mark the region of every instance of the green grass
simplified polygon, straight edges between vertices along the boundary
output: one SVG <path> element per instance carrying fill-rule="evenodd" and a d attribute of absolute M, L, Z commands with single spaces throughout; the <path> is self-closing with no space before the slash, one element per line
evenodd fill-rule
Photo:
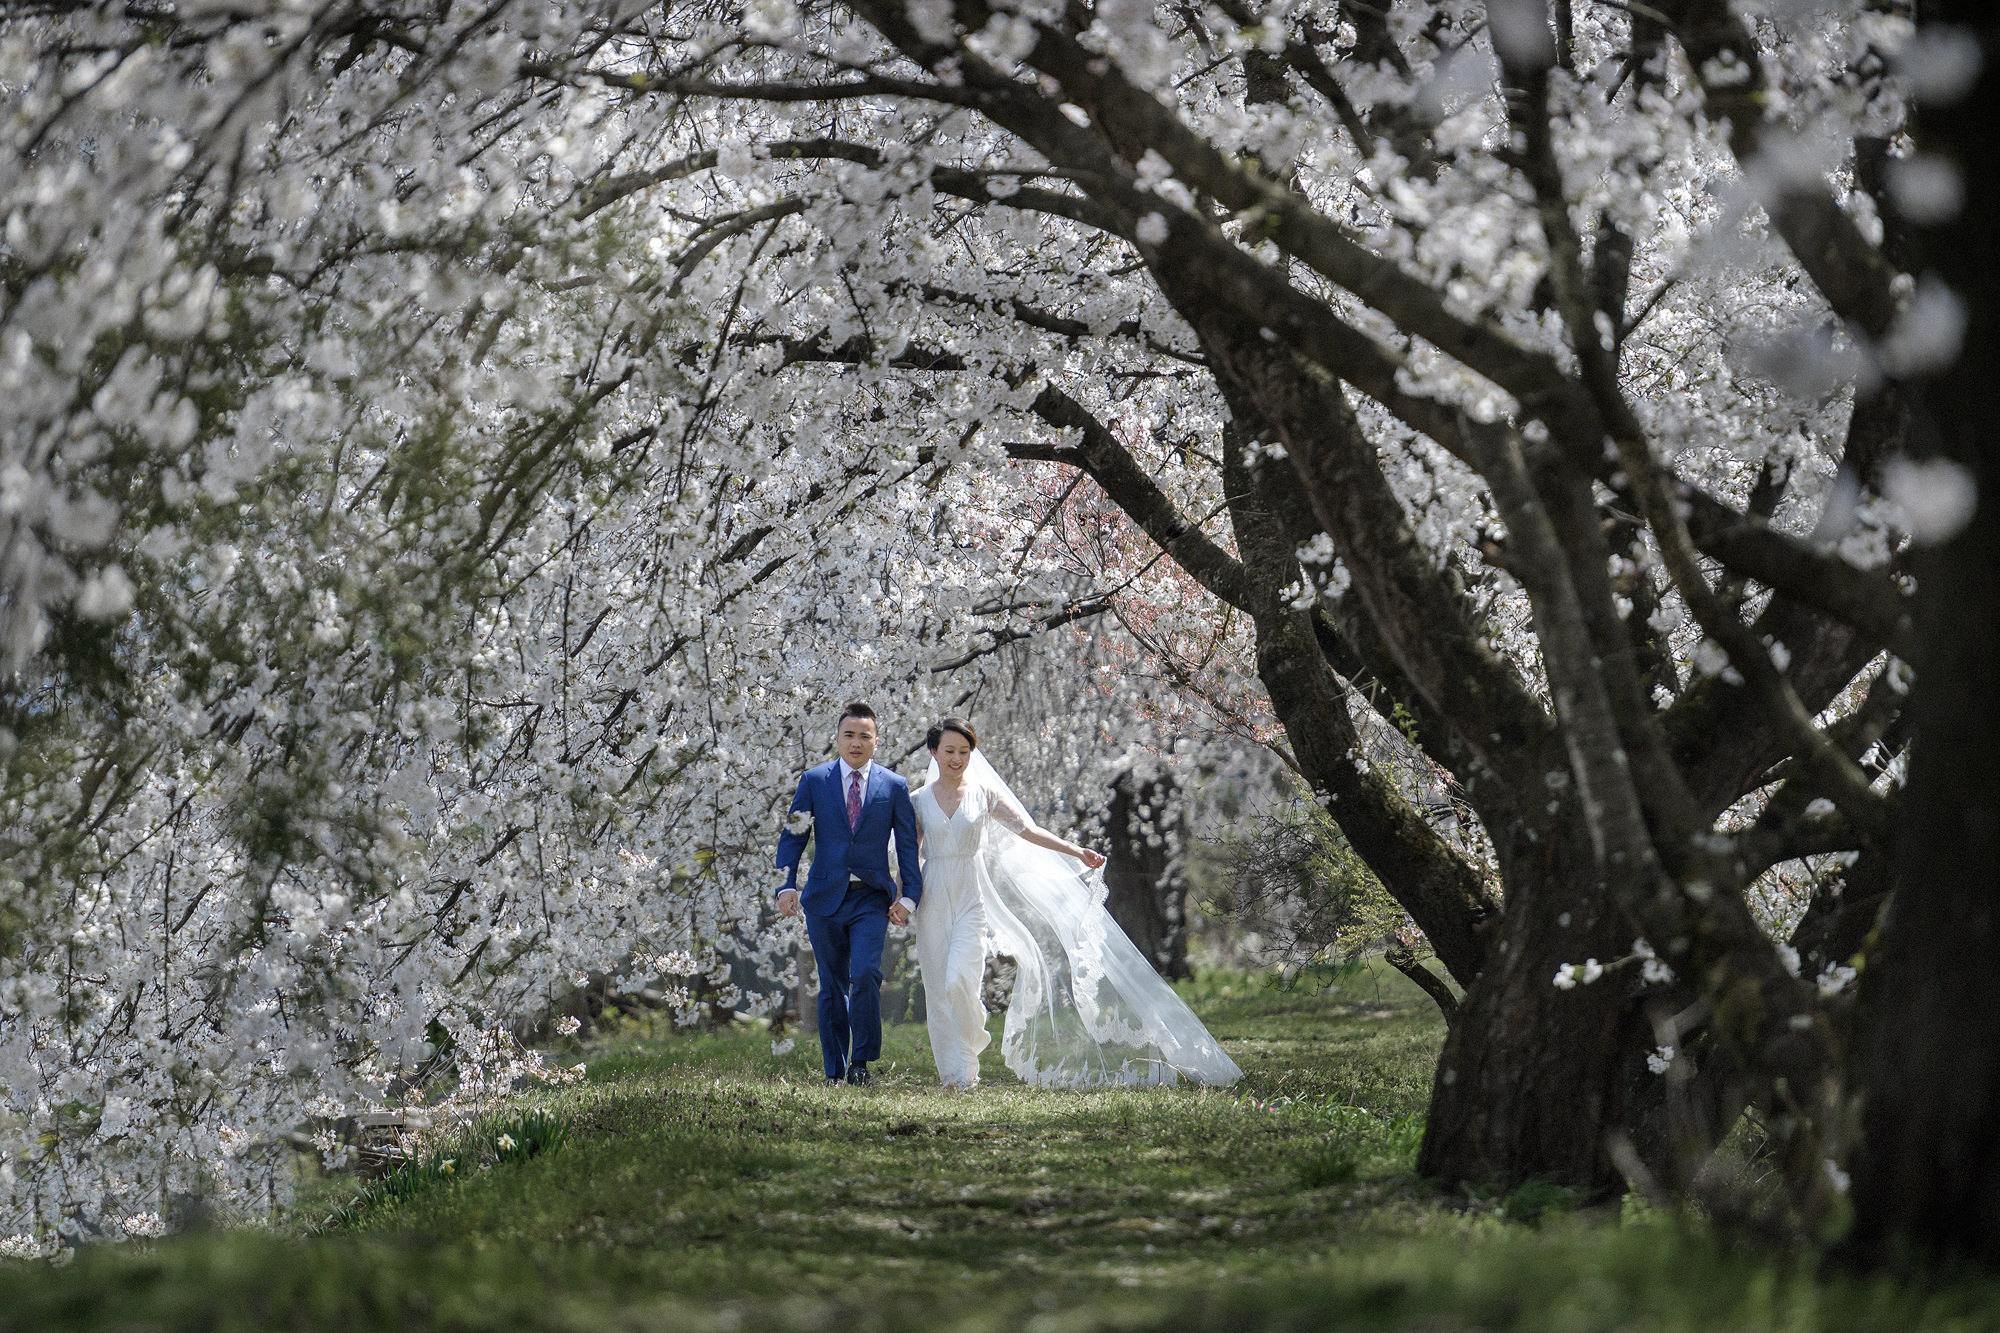
<path fill-rule="evenodd" d="M 1020 1085 L 989 1047 L 978 1093 L 948 1093 L 937 1087 L 921 1025 L 890 1028 L 872 1089 L 825 1088 L 815 1041 L 804 1035 L 781 1057 L 760 1028 L 704 1036 L 642 1031 L 591 1057 L 589 1084 L 550 1103 L 573 1124 L 566 1150 L 504 1169 L 473 1170 L 439 1188 L 389 1193 L 342 1220 L 359 1234 L 425 1236 L 462 1244 L 540 1247 L 578 1243 L 621 1253 L 673 1256 L 656 1279 L 665 1289 L 704 1298 L 847 1289 L 859 1267 L 878 1271 L 877 1283 L 924 1290 L 945 1282 L 998 1291 L 1029 1275 L 1050 1289 L 1082 1293 L 1115 1276 L 1174 1282 L 1284 1273 L 1341 1237 L 1408 1234 L 1449 1215 L 1410 1176 L 1416 1125 L 1441 1029 L 1433 1009 L 1405 983 L 1358 972 L 1332 997 L 1236 977 L 1210 977 L 1188 990 L 1247 1070 L 1244 1085 L 1228 1091 L 1188 1088 L 1053 1093 Z M 1348 1168 L 1337 1181 L 1302 1182 L 1301 1156 L 1338 1151 Z"/>
<path fill-rule="evenodd" d="M 477 1126 L 408 1173 L 298 1219 L 322 1234 L 239 1233 L 87 1253 L 65 1269 L 0 1264 L 0 1328 L 847 1329 L 1288 1329 L 1872 1329 L 2000 1327 L 2000 1288 L 1970 1284 L 1931 1294 L 1817 1279 L 1769 1261 L 1730 1255 L 1668 1223 L 1621 1224 L 1617 1209 L 1575 1210 L 1571 1197 L 1447 1198 L 1416 1181 L 1410 1171 L 1441 1024 L 1428 1001 L 1387 968 L 1281 992 L 1243 976 L 1207 975 L 1184 991 L 1247 1070 L 1241 1087 L 1056 1093 L 1021 1087 L 989 1052 L 985 1087 L 969 1096 L 937 1089 L 919 1026 L 891 1028 L 874 1089 L 824 1088 L 810 1036 L 779 1057 L 761 1028 L 706 1035 L 631 1028 L 589 1053 L 590 1080 Z"/>

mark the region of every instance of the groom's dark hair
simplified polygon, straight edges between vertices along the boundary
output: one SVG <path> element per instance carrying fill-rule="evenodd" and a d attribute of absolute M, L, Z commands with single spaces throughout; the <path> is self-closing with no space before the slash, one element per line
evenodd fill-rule
<path fill-rule="evenodd" d="M 867 703 L 858 701 L 847 704 L 836 724 L 836 728 L 850 718 L 860 718 L 875 722 L 879 728 L 875 712 Z"/>

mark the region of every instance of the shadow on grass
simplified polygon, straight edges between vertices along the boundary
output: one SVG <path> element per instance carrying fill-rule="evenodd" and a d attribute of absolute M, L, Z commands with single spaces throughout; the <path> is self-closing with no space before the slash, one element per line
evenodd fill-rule
<path fill-rule="evenodd" d="M 238 1233 L 87 1252 L 65 1268 L 0 1264 L 0 1329 L 776 1329 L 1170 1329 L 1177 1333 L 1239 1328 L 1558 1329 L 1884 1329 L 2000 1326 L 1996 1288 L 1970 1285 L 1927 1296 L 1884 1286 L 1824 1282 L 1771 1262 L 1729 1255 L 1661 1221 L 1625 1227 L 1601 1211 L 1568 1216 L 1559 1198 L 1443 1198 L 1410 1174 L 1441 1026 L 1434 1007 L 1398 975 L 1361 975 L 1281 991 L 1240 975 L 1205 974 L 1186 992 L 1247 1073 L 1239 1088 L 1055 1092 L 1022 1087 L 990 1055 L 987 1084 L 971 1096 L 938 1089 L 919 1027 L 891 1028 L 873 1089 L 825 1088 L 809 1037 L 780 1054 L 758 1027 L 701 1035 L 634 1026 L 589 1052 L 589 1082 L 522 1100 L 510 1116 L 468 1130 L 453 1171 L 355 1198 L 330 1237 Z M 566 1136 L 531 1153 L 520 1147 L 531 1113 Z"/>
<path fill-rule="evenodd" d="M 664 1258 L 580 1248 L 529 1257 L 509 1248 L 353 1239 L 304 1243 L 265 1235 L 185 1240 L 150 1250 L 94 1253 L 57 1272 L 0 1271 L 0 1329 L 116 1328 L 170 1331 L 296 1329 L 578 1330 L 617 1329 L 918 1332 L 1023 1328 L 1039 1333 L 1339 1329 L 1466 1330 L 1623 1330 L 1689 1333 L 1725 1330 L 1823 1330 L 1827 1333 L 1995 1328 L 2000 1322 L 2000 1288 L 1976 1283 L 1932 1293 L 1883 1283 L 1815 1280 L 1810 1274 L 1729 1255 L 1669 1227 L 1498 1232 L 1473 1245 L 1444 1241 L 1370 1249 L 1308 1264 L 1281 1278 L 1257 1283 L 1149 1284 L 1109 1271 L 1092 1290 L 1053 1290 L 1029 1279 L 970 1294 L 951 1285 L 919 1292 L 859 1271 L 844 1291 L 690 1296 L 662 1290 Z"/>

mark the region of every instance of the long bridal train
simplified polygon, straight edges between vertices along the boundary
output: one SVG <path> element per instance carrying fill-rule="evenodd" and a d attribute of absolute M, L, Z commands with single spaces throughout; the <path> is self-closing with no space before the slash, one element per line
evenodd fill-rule
<path fill-rule="evenodd" d="M 1003 1061 L 1026 1083 L 1048 1087 L 1196 1083 L 1226 1087 L 1241 1078 L 1240 1069 L 1105 910 L 1102 872 L 1082 873 L 1061 854 L 1026 842 L 1019 834 L 1034 827 L 1025 809 L 981 754 L 974 750 L 959 806 L 947 817 L 935 797 L 938 765 L 932 760 L 927 785 L 916 802 L 923 833 L 925 898 L 917 914 L 917 947 L 926 983 L 928 1026 L 941 1078 L 948 1086 L 976 1084 L 979 1052 L 988 1044 L 979 985 L 988 951 L 1014 958 L 1018 970 L 1001 1041 Z"/>

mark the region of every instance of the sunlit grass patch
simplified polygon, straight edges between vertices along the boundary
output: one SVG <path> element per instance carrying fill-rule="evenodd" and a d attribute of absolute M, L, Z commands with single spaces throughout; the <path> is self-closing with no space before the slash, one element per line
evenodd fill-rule
<path fill-rule="evenodd" d="M 364 1232 L 483 1244 L 572 1243 L 673 1254 L 673 1288 L 691 1292 L 841 1285 L 854 1265 L 882 1267 L 889 1285 L 945 1280 L 1003 1284 L 1021 1270 L 1084 1289 L 1112 1268 L 1154 1282 L 1171 1273 L 1274 1271 L 1336 1238 L 1457 1224 L 1410 1176 L 1417 1122 L 1407 1107 L 1428 1077 L 1442 1027 L 1433 1008 L 1398 976 L 1356 974 L 1357 994 L 1278 990 L 1256 976 L 1198 977 L 1205 1017 L 1247 1069 L 1240 1087 L 1053 1091 L 1020 1085 L 989 1049 L 984 1085 L 971 1095 L 938 1088 L 920 1025 L 890 1027 L 873 1088 L 824 1087 L 815 1041 L 799 1034 L 787 1050 L 757 1024 L 697 1034 L 631 1025 L 587 1055 L 589 1083 L 544 1096 L 572 1124 L 572 1144 L 557 1158 L 389 1201 L 352 1220 Z M 1336 1138 L 1356 1170 L 1302 1191 L 1297 1162 Z"/>
<path fill-rule="evenodd" d="M 369 1185 L 318 1239 L 233 1234 L 88 1253 L 66 1269 L 0 1267 L 0 1333 L 17 1328 L 761 1329 L 789 1333 L 854 1325 L 881 1333 L 1034 1328 L 1037 1333 L 1321 1328 L 1587 1330 L 2000 1328 L 1994 1288 L 1962 1285 L 1926 1295 L 1877 1284 L 1827 1283 L 1803 1268 L 1728 1252 L 1649 1209 L 1582 1209 L 1559 1188 L 1526 1186 L 1501 1199 L 1445 1195 L 1414 1178 L 1423 1097 L 1443 1029 L 1434 1008 L 1399 976 L 1357 972 L 1326 985 L 1279 988 L 1240 974 L 1204 974 L 1187 990 L 1247 1071 L 1239 1087 L 1053 1091 L 1025 1087 L 994 1065 L 975 1094 L 939 1089 L 917 1025 L 890 1028 L 874 1088 L 825 1087 L 809 1035 L 780 1050 L 760 1024 L 701 1034 L 630 1024 L 587 1052 L 590 1081 L 522 1095 L 504 1112 L 466 1127 L 403 1183 Z"/>

